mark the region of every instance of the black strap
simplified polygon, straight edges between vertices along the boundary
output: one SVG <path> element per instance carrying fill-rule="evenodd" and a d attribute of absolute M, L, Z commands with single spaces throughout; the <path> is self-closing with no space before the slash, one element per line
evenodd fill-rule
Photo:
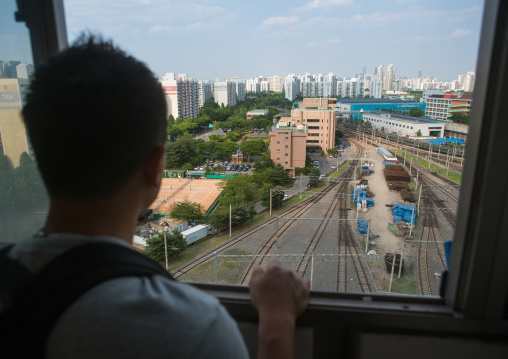
<path fill-rule="evenodd" d="M 83 294 L 100 283 L 116 278 L 132 276 L 150 276 L 157 274 L 173 279 L 158 263 L 128 247 L 107 243 L 91 243 L 72 248 L 56 258 L 47 265 L 35 276 L 29 282 L 8 308 L 0 313 L 0 350 L 3 358 L 43 358 L 47 339 L 53 327 L 63 312 Z"/>

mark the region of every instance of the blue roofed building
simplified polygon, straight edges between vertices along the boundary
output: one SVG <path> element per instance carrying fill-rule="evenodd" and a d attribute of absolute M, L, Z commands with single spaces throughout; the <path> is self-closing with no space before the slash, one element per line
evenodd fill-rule
<path fill-rule="evenodd" d="M 409 112 L 411 109 L 416 108 L 425 111 L 426 103 L 412 100 L 377 98 L 349 99 L 337 98 L 336 110 L 338 114 L 341 114 L 348 119 L 353 120 L 361 118 L 361 114 L 376 111 L 395 111 L 403 114 Z"/>

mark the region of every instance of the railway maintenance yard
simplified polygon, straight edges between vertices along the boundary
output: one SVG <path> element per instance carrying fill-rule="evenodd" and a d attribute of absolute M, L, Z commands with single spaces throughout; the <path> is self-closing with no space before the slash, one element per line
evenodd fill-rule
<path fill-rule="evenodd" d="M 330 173 L 320 188 L 302 193 L 302 199 L 291 206 L 274 213 L 267 219 L 236 235 L 174 270 L 173 275 L 184 280 L 215 281 L 219 283 L 248 284 L 255 264 L 265 265 L 275 259 L 311 280 L 313 290 L 349 292 L 395 292 L 420 295 L 438 295 L 441 276 L 446 267 L 444 243 L 453 239 L 455 215 L 460 186 L 426 167 L 429 162 L 422 162 L 426 155 L 435 167 L 438 163 L 438 158 L 421 150 L 379 138 L 374 138 L 345 129 L 346 148 L 339 164 L 341 173 Z M 380 147 L 389 148 L 399 165 L 390 164 L 376 150 Z M 194 273 L 206 273 L 202 279 Z"/>

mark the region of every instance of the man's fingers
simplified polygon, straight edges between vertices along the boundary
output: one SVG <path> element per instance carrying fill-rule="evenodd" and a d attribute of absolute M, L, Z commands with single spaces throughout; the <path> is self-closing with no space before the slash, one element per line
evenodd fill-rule
<path fill-rule="evenodd" d="M 256 278 L 257 278 L 263 274 L 264 272 L 263 268 L 259 265 L 257 263 L 254 267 L 251 281 Z"/>
<path fill-rule="evenodd" d="M 303 281 L 306 288 L 309 289 L 311 288 L 311 284 L 309 279 L 305 278 L 303 278 Z"/>

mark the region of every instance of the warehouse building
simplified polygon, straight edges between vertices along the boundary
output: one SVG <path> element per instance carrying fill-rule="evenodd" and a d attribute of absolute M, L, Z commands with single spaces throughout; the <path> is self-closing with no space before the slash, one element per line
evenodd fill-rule
<path fill-rule="evenodd" d="M 366 112 L 381 111 L 386 111 L 404 113 L 409 112 L 411 109 L 416 108 L 425 111 L 426 103 L 413 100 L 390 99 L 382 98 L 352 99 L 346 99 L 341 98 L 337 99 L 336 110 L 338 114 L 343 114 L 343 116 L 350 120 L 361 118 L 361 114 Z"/>
<path fill-rule="evenodd" d="M 369 121 L 375 129 L 389 133 L 395 133 L 400 136 L 418 136 L 418 134 L 423 137 L 433 137 L 440 138 L 444 137 L 444 132 L 445 124 L 439 121 L 409 116 L 387 113 L 376 111 L 368 114 L 363 114 L 362 119 L 365 121 Z"/>

